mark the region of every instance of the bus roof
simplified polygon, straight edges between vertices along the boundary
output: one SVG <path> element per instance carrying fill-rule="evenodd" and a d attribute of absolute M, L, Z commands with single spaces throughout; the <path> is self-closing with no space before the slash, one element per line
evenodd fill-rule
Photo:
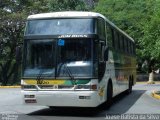
<path fill-rule="evenodd" d="M 28 19 L 29 20 L 36 19 L 40 19 L 55 18 L 74 18 L 78 17 L 76 18 L 89 17 L 100 17 L 102 18 L 115 29 L 123 34 L 128 38 L 134 42 L 133 38 L 132 38 L 127 34 L 119 28 L 113 23 L 104 16 L 102 14 L 94 12 L 78 11 L 65 11 L 61 12 L 56 12 L 46 13 L 36 14 L 28 16 L 27 20 Z"/>
<path fill-rule="evenodd" d="M 77 11 L 66 11 L 62 12 L 58 12 L 46 13 L 37 14 L 28 16 L 28 19 L 36 19 L 51 18 L 65 18 L 63 17 L 67 18 L 68 16 L 68 18 L 77 17 L 101 17 L 105 19 L 105 17 L 104 16 L 100 14 L 95 12 L 91 12 Z"/>

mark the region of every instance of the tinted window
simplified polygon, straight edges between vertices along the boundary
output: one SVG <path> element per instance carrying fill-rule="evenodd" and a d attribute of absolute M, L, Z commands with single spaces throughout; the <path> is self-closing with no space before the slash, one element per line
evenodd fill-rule
<path fill-rule="evenodd" d="M 124 38 L 121 34 L 120 39 L 120 48 L 122 52 L 124 50 L 124 46 L 123 41 Z"/>
<path fill-rule="evenodd" d="M 57 42 L 62 41 L 63 41 L 63 44 L 59 44 L 58 47 L 58 58 L 57 63 L 58 61 L 57 68 L 57 77 L 66 77 L 70 76 L 79 77 L 92 77 L 93 75 L 93 69 L 92 46 L 92 40 L 84 39 L 78 39 L 80 40 L 72 39 L 61 39 Z"/>
<path fill-rule="evenodd" d="M 112 46 L 112 41 L 113 43 L 112 38 L 113 40 L 112 34 L 112 30 L 108 25 L 106 28 L 107 41 L 108 45 L 111 46 Z"/>
<path fill-rule="evenodd" d="M 114 30 L 114 35 L 115 47 L 117 49 L 119 49 L 119 37 L 117 32 L 115 31 Z"/>
<path fill-rule="evenodd" d="M 97 30 L 98 34 L 101 39 L 105 39 L 105 21 L 101 18 L 98 19 Z"/>
<path fill-rule="evenodd" d="M 51 35 L 68 34 L 89 34 L 93 33 L 93 19 L 51 19 L 47 20 L 32 20 L 28 21 L 26 29 L 26 35 Z"/>
<path fill-rule="evenodd" d="M 55 67 L 56 63 L 54 57 L 55 59 L 55 42 L 52 40 L 30 40 L 32 41 L 28 41 L 26 45 L 24 60 L 25 60 L 24 72 L 24 76 L 26 77 L 35 76 L 33 77 L 40 75 L 38 74 L 42 74 L 46 76 L 54 76 L 55 72 Z"/>

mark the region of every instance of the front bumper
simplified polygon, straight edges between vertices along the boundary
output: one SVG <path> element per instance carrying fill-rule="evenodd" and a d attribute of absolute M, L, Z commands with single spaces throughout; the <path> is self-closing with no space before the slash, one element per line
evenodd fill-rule
<path fill-rule="evenodd" d="M 101 104 L 102 100 L 101 102 L 100 98 L 98 94 L 98 91 L 24 91 L 22 90 L 24 104 L 33 105 L 37 105 L 52 106 L 56 106 L 73 107 L 96 107 Z M 34 98 L 25 98 L 26 95 L 34 96 Z M 27 103 L 29 102 L 25 102 L 30 100 L 34 102 Z"/>

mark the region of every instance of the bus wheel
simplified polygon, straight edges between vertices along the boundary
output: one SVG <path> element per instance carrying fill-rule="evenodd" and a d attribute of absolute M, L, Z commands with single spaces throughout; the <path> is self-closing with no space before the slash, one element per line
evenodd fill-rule
<path fill-rule="evenodd" d="M 49 106 L 50 109 L 55 109 L 55 107 L 53 106 Z"/>
<path fill-rule="evenodd" d="M 109 81 L 107 88 L 107 96 L 106 107 L 109 108 L 112 104 L 112 100 L 113 92 L 112 83 Z"/>
<path fill-rule="evenodd" d="M 128 87 L 127 92 L 127 94 L 130 94 L 132 91 L 132 79 L 129 79 Z"/>

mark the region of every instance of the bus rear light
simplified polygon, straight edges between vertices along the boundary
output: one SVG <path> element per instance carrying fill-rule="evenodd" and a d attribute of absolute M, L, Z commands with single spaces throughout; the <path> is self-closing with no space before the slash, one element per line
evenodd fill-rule
<path fill-rule="evenodd" d="M 37 103 L 36 99 L 27 99 L 26 98 L 25 103 Z"/>

